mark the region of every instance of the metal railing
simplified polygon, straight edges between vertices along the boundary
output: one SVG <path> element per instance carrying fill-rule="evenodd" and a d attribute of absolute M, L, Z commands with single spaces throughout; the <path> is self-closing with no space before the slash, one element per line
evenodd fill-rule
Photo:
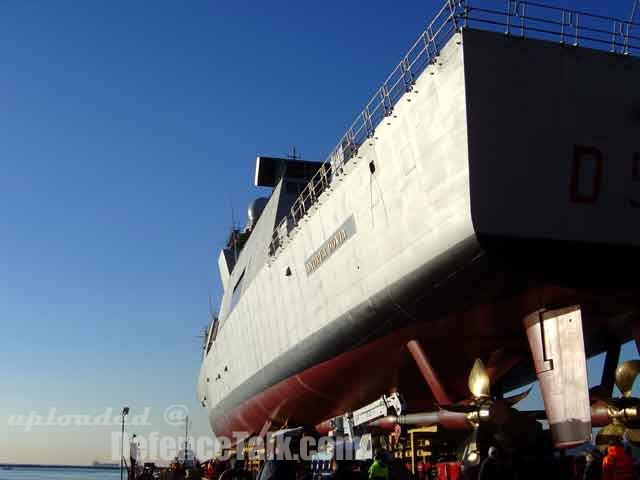
<path fill-rule="evenodd" d="M 435 15 L 433 19 L 353 122 L 321 167 L 304 188 L 293 204 L 289 212 L 275 228 L 268 252 L 273 256 L 284 246 L 291 232 L 317 203 L 322 194 L 331 190 L 333 184 L 344 172 L 344 165 L 356 155 L 360 146 L 369 138 L 373 137 L 376 128 L 384 118 L 392 114 L 394 107 L 402 96 L 413 89 L 416 79 L 432 64 L 436 62 L 441 50 L 454 34 L 464 28 L 472 28 L 500 32 L 507 35 L 546 40 L 568 45 L 599 49 L 625 55 L 640 55 L 640 24 L 605 16 L 592 14 L 529 1 L 509 0 L 502 2 L 503 7 L 489 8 L 483 5 L 496 5 L 496 2 L 478 0 L 477 5 L 465 0 L 447 0 Z"/>
<path fill-rule="evenodd" d="M 507 0 L 505 9 L 495 9 L 477 5 L 465 5 L 462 20 L 463 27 L 478 28 L 502 32 L 509 35 L 547 40 L 563 44 L 609 51 L 613 53 L 638 55 L 640 51 L 640 24 L 607 16 L 592 14 L 580 11 L 547 5 L 532 1 Z"/>

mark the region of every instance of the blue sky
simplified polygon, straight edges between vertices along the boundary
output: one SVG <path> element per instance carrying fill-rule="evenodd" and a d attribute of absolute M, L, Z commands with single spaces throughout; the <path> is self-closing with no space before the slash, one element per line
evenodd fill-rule
<path fill-rule="evenodd" d="M 26 434 L 6 426 L 7 415 L 57 407 L 70 413 L 96 413 L 128 403 L 139 410 L 149 405 L 159 430 L 163 409 L 174 403 L 185 404 L 194 410 L 195 433 L 209 433 L 205 418 L 195 404 L 195 384 L 200 358 L 199 332 L 208 323 L 208 296 L 216 303 L 221 292 L 216 269 L 217 253 L 230 227 L 232 202 L 239 222 L 244 222 L 246 204 L 261 193 L 251 186 L 256 154 L 285 155 L 294 144 L 309 159 L 323 159 L 351 120 L 410 45 L 440 2 L 423 1 L 229 2 L 113 2 L 93 1 L 4 1 L 0 10 L 0 316 L 3 328 L 0 349 L 0 461 L 86 463 L 106 456 L 103 432 L 45 429 Z M 626 18 L 632 1 L 590 2 L 559 2 Z"/>

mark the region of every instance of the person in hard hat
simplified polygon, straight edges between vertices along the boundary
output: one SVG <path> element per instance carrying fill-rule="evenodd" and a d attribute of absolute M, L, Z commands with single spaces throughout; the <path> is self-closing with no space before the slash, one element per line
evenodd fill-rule
<path fill-rule="evenodd" d="M 377 479 L 389 480 L 389 469 L 387 464 L 385 460 L 383 452 L 377 452 L 375 456 L 374 461 L 370 467 L 368 473 L 368 477 L 370 480 Z"/>
<path fill-rule="evenodd" d="M 602 480 L 633 480 L 633 459 L 625 450 L 621 442 L 619 441 L 614 441 L 609 445 L 606 456 L 603 461 L 603 471 Z"/>

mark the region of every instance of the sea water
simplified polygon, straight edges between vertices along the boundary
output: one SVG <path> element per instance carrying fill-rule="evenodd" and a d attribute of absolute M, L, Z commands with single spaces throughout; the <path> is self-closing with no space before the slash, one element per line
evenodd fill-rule
<path fill-rule="evenodd" d="M 21 467 L 17 466 L 8 470 L 0 468 L 0 480 L 120 480 L 120 474 L 119 470 L 107 469 L 85 468 L 51 468 Z M 126 480 L 126 471 L 124 477 Z"/>

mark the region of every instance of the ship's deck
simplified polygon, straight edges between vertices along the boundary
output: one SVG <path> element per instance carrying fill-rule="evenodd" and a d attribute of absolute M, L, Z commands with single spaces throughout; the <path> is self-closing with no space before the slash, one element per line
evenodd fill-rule
<path fill-rule="evenodd" d="M 289 213 L 275 228 L 269 251 L 271 256 L 276 256 L 294 234 L 299 223 L 310 210 L 343 172 L 344 165 L 357 154 L 359 148 L 367 139 L 373 137 L 377 126 L 393 112 L 394 107 L 403 95 L 414 88 L 416 79 L 431 65 L 436 64 L 443 48 L 456 32 L 468 28 L 502 33 L 507 36 L 551 41 L 573 48 L 579 47 L 607 51 L 615 54 L 639 56 L 640 52 L 640 24 L 611 17 L 529 1 L 509 0 L 502 2 L 475 0 L 447 0 L 437 12 L 435 16 L 356 118 L 292 206 Z"/>

